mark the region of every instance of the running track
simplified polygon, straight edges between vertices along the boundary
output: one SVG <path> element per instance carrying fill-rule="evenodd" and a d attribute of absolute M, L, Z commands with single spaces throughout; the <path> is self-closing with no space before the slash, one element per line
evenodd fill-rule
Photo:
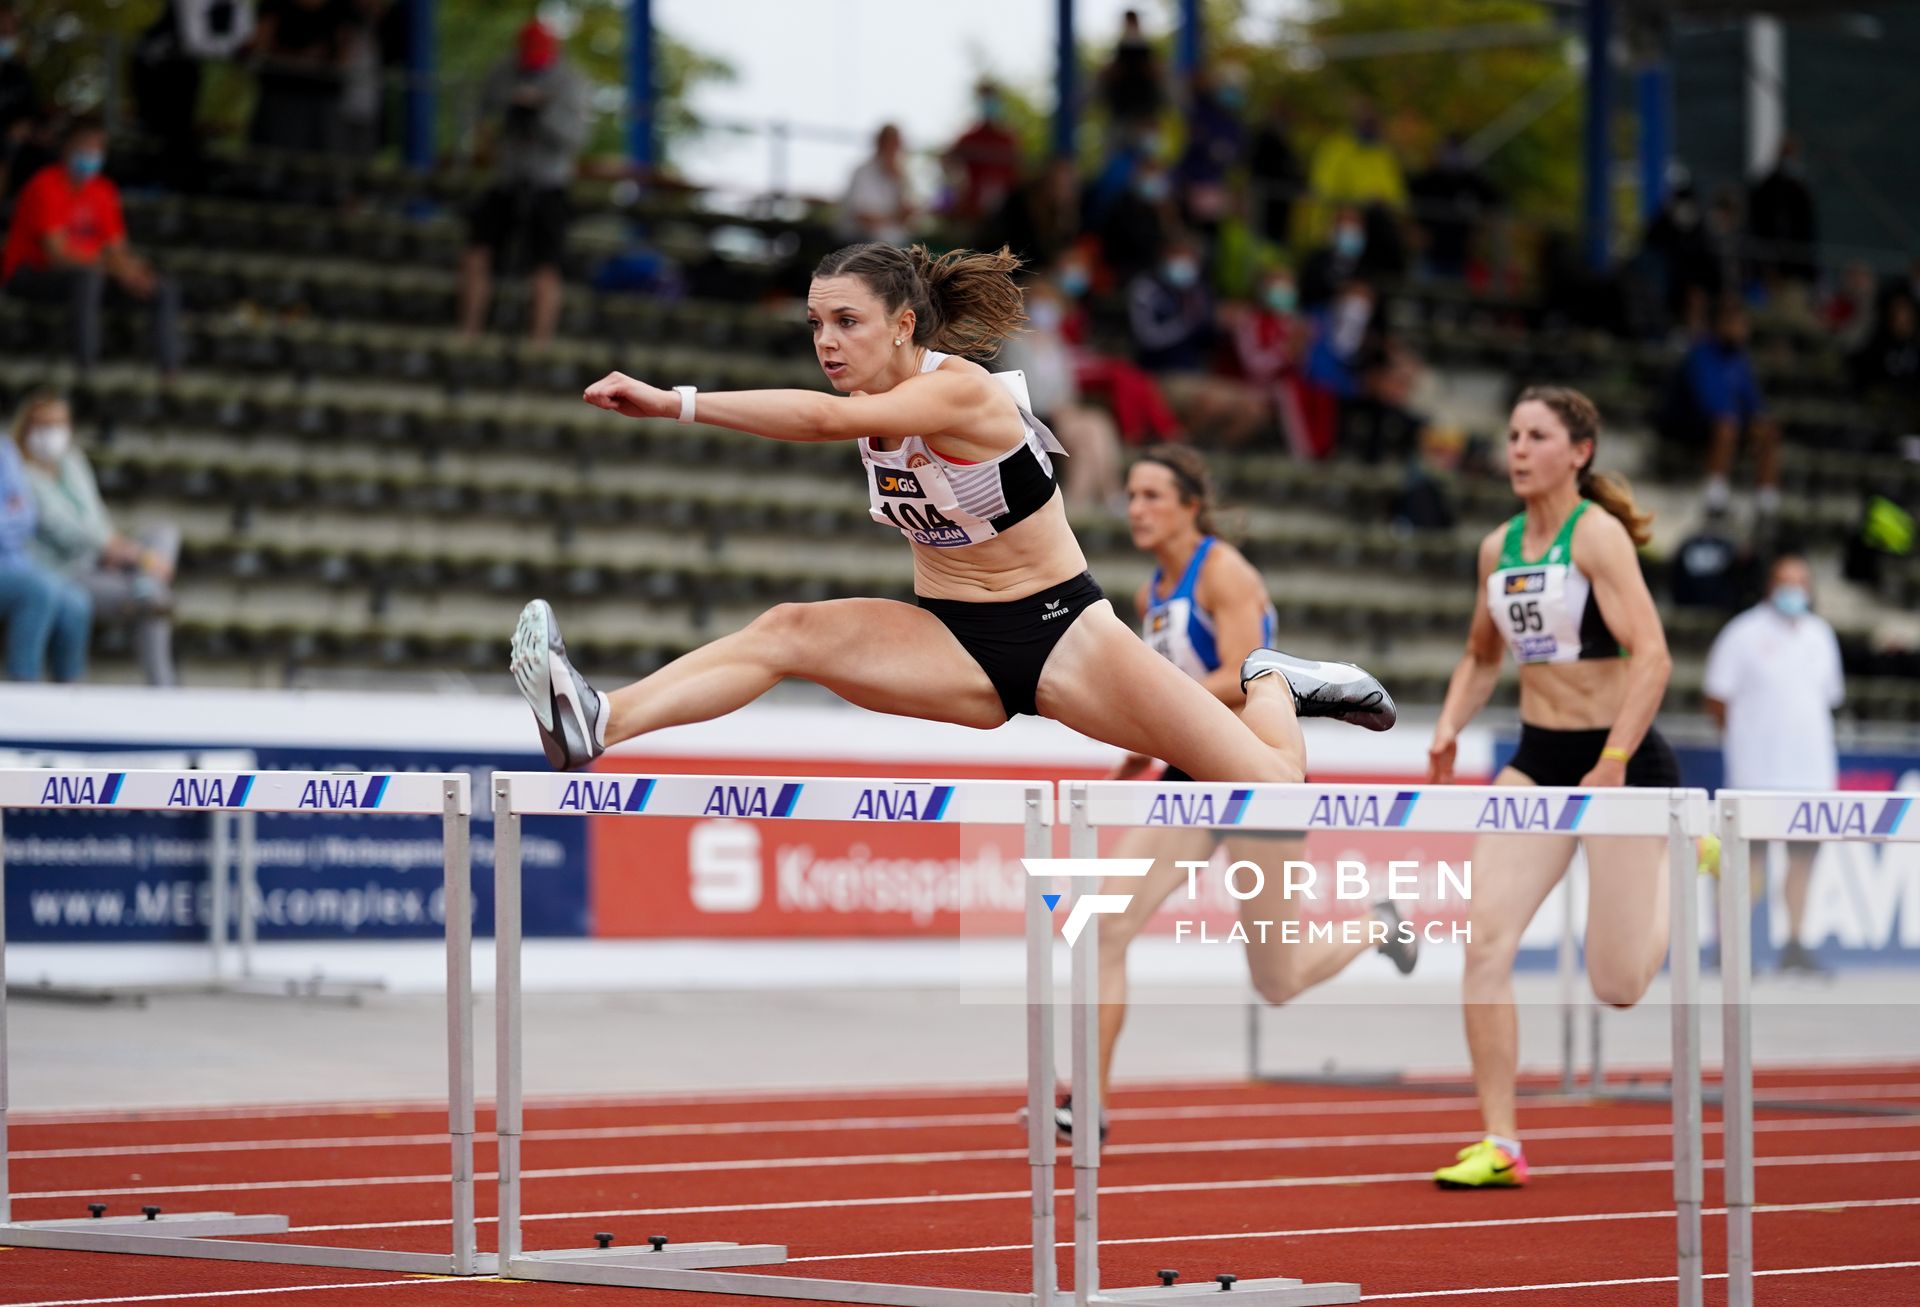
<path fill-rule="evenodd" d="M 1219 1272 L 1360 1281 L 1369 1300 L 1433 1307 L 1608 1307 L 1673 1302 L 1670 1142 L 1665 1106 L 1537 1098 L 1522 1104 L 1534 1184 L 1521 1192 L 1440 1193 L 1426 1174 L 1478 1131 L 1475 1107 L 1467 1096 L 1309 1086 L 1215 1084 L 1121 1090 L 1102 1172 L 1103 1259 L 1108 1287 L 1150 1283 L 1163 1265 L 1203 1282 Z M 789 1244 L 795 1273 L 1021 1291 L 1026 1253 L 1024 1140 L 1012 1116 L 1022 1096 L 1011 1090 L 535 1102 L 526 1113 L 528 1247 L 588 1246 L 596 1229 L 638 1245 L 649 1235 Z M 411 1105 L 16 1116 L 12 1136 L 16 1219 L 79 1215 L 97 1198 L 123 1214 L 154 1201 L 171 1210 L 280 1211 L 294 1219 L 293 1240 L 413 1249 L 445 1248 L 448 1200 L 443 1112 Z M 1896 1114 L 1865 1116 L 1785 1108 L 1759 1111 L 1756 1229 L 1760 1303 L 1920 1304 L 1920 1066 L 1765 1072 L 1760 1091 L 1831 1104 L 1870 1102 Z M 447 1304 L 724 1306 L 725 1297 L 0 1248 L 0 1307 L 59 1307 L 122 1302 L 294 1307 L 440 1307 Z M 1719 1120 L 1708 1112 L 1708 1204 L 1718 1201 Z M 480 1213 L 491 1215 L 492 1141 L 481 1137 Z M 1718 1211 L 1705 1221 L 1709 1271 L 1724 1261 Z M 1724 1301 L 1722 1284 L 1709 1281 L 1707 1302 Z M 1060 1192 L 1072 1186 L 1063 1154 Z"/>

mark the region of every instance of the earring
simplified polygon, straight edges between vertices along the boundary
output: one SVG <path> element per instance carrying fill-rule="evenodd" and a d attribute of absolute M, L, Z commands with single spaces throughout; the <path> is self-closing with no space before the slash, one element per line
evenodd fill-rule
<path fill-rule="evenodd" d="M 905 342 L 900 338 L 896 338 L 893 343 L 897 347 L 901 346 Z"/>

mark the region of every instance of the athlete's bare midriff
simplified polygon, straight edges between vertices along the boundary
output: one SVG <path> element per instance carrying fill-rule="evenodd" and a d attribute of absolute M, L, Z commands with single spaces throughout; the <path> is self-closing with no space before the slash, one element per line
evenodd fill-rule
<path fill-rule="evenodd" d="M 1520 669 L 1520 717 L 1523 723 L 1547 729 L 1568 730 L 1596 730 L 1612 728 L 1625 695 L 1630 660 L 1617 657 L 1567 663 L 1522 665 Z"/>
<path fill-rule="evenodd" d="M 957 548 L 942 549 L 913 544 L 916 595 L 928 598 L 976 602 L 1003 602 L 1021 599 L 1067 581 L 1088 570 L 1088 564 L 1068 522 L 1061 497 L 1057 491 L 1047 505 L 990 540 Z"/>

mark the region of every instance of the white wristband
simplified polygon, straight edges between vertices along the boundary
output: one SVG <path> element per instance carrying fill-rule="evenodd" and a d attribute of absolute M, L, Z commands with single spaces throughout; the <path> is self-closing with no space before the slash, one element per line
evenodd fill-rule
<path fill-rule="evenodd" d="M 690 384 L 672 387 L 680 395 L 681 404 L 678 422 L 685 424 L 692 423 L 695 419 L 695 397 L 698 389 Z"/>

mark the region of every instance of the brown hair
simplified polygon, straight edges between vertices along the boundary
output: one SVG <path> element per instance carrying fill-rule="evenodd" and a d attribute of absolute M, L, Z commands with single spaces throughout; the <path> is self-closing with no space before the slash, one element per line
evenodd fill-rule
<path fill-rule="evenodd" d="M 1146 449 L 1135 461 L 1134 466 L 1151 463 L 1166 468 L 1173 476 L 1183 505 L 1198 504 L 1194 525 L 1204 534 L 1212 535 L 1217 533 L 1215 514 L 1218 507 L 1208 465 L 1201 455 L 1189 447 L 1163 444 Z"/>
<path fill-rule="evenodd" d="M 1585 442 L 1593 446 L 1593 453 L 1578 473 L 1578 489 L 1583 497 L 1597 504 L 1623 524 L 1637 548 L 1650 542 L 1653 515 L 1637 508 L 1629 482 L 1619 475 L 1594 470 L 1601 422 L 1597 407 L 1587 395 L 1570 387 L 1552 386 L 1531 386 L 1522 392 L 1515 403 L 1539 402 L 1559 417 L 1574 444 Z"/>
<path fill-rule="evenodd" d="M 1012 276 L 1022 263 L 1006 246 L 992 253 L 956 249 L 936 257 L 922 244 L 904 248 L 877 242 L 848 245 L 826 256 L 814 270 L 814 279 L 843 275 L 859 277 L 883 304 L 890 315 L 910 306 L 915 311 L 914 344 L 968 357 L 991 357 L 1025 320 L 1023 297 Z"/>

